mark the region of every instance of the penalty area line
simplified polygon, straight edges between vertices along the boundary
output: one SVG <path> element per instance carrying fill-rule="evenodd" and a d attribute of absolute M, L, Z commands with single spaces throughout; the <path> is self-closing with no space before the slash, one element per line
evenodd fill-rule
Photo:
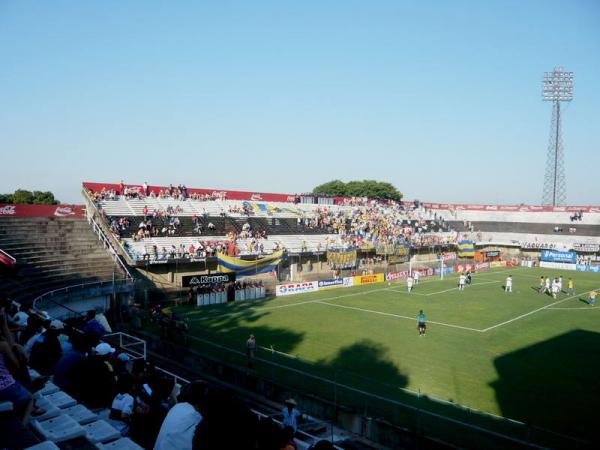
<path fill-rule="evenodd" d="M 512 319 L 505 321 L 482 330 L 484 333 L 516 321 L 529 316 L 540 311 L 548 309 L 567 300 L 583 295 L 589 294 L 590 290 L 586 292 L 581 293 L 571 296 L 567 297 L 534 310 L 516 317 Z"/>

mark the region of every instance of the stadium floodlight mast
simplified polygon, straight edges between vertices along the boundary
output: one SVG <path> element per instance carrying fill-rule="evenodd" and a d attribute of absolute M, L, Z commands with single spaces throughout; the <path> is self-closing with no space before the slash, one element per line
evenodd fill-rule
<path fill-rule="evenodd" d="M 550 138 L 548 146 L 546 168 L 544 182 L 543 199 L 542 201 L 543 205 L 549 205 L 553 206 L 564 205 L 566 201 L 566 183 L 564 169 L 564 156 L 562 138 L 561 111 L 561 102 L 570 102 L 573 98 L 573 72 L 565 72 L 561 66 L 556 66 L 552 72 L 547 72 L 544 74 L 542 94 L 543 101 L 549 101 L 553 103 Z"/>

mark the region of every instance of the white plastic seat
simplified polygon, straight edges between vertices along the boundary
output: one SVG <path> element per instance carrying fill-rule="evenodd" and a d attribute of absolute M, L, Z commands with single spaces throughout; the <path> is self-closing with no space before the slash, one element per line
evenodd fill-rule
<path fill-rule="evenodd" d="M 121 433 L 115 428 L 107 422 L 103 420 L 97 420 L 97 421 L 83 425 L 86 432 L 86 437 L 89 441 L 93 443 L 106 442 L 117 439 L 121 437 Z"/>
<path fill-rule="evenodd" d="M 96 444 L 96 447 L 101 450 L 143 450 L 143 448 L 128 438 L 122 438 L 107 444 Z"/>
<path fill-rule="evenodd" d="M 29 368 L 28 371 L 31 378 L 33 379 L 37 378 L 41 376 L 37 371 L 31 368 Z"/>
<path fill-rule="evenodd" d="M 67 408 L 73 406 L 77 404 L 77 401 L 69 395 L 62 391 L 59 391 L 42 397 L 46 398 L 59 408 L 64 409 L 62 408 Z"/>
<path fill-rule="evenodd" d="M 8 412 L 13 410 L 13 406 L 12 402 L 8 401 L 3 401 L 5 402 L 0 402 L 0 412 Z"/>
<path fill-rule="evenodd" d="M 46 439 L 56 442 L 60 442 L 82 436 L 86 435 L 86 431 L 80 424 L 70 417 L 66 415 L 61 415 L 44 421 L 32 420 L 31 423 L 35 430 Z"/>
<path fill-rule="evenodd" d="M 36 394 L 38 394 L 42 396 L 45 396 L 57 392 L 61 389 L 53 383 L 49 381 L 44 385 L 44 387 L 43 388 L 36 392 Z M 38 398 L 37 395 L 36 398 Z"/>
<path fill-rule="evenodd" d="M 42 414 L 34 417 L 37 421 L 42 421 L 50 419 L 58 416 L 62 414 L 62 410 L 52 403 L 47 397 L 41 397 L 35 401 L 37 407 L 44 409 L 46 411 Z"/>
<path fill-rule="evenodd" d="M 43 442 L 27 448 L 27 449 L 24 450 L 60 450 L 58 446 L 51 441 L 45 441 Z"/>
<path fill-rule="evenodd" d="M 90 410 L 82 404 L 78 404 L 68 408 L 63 409 L 64 414 L 68 415 L 82 425 L 88 423 L 98 420 L 98 415 Z"/>

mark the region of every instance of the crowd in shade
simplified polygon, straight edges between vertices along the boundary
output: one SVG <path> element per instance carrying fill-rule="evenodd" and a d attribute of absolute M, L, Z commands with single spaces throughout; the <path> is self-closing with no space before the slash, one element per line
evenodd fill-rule
<path fill-rule="evenodd" d="M 113 347 L 101 338 L 111 330 L 104 315 L 89 311 L 78 327 L 31 312 L 18 311 L 8 298 L 2 296 L 0 307 L 0 402 L 12 401 L 14 413 L 26 424 L 32 416 L 44 414 L 44 410 L 36 405 L 33 394 L 42 388 L 51 376 L 55 385 L 90 409 L 94 410 L 124 436 L 128 437 L 145 449 L 165 450 L 239 449 L 291 450 L 297 448 L 294 438 L 303 417 L 293 399 L 288 399 L 284 408 L 276 415 L 281 422 L 275 422 L 268 416 L 261 418 L 243 401 L 230 391 L 198 381 L 180 386 L 150 363 L 142 359 L 134 359 L 121 349 Z M 322 441 L 312 446 L 315 450 L 333 448 L 332 443 Z M 41 376 L 31 380 L 29 368 L 35 369 Z"/>

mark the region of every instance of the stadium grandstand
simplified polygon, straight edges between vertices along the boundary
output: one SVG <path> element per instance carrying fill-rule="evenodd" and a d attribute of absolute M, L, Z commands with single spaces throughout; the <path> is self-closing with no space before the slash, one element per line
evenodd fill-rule
<path fill-rule="evenodd" d="M 430 325 L 449 333 L 442 338 L 452 348 L 428 349 L 442 361 L 447 354 L 461 359 L 467 332 L 494 340 L 499 349 L 509 339 L 511 325 L 543 312 L 557 315 L 556 321 L 572 323 L 558 314 L 569 309 L 591 311 L 587 295 L 600 286 L 600 206 L 557 207 L 449 204 L 335 197 L 315 194 L 275 194 L 139 184 L 82 183 L 82 205 L 0 205 L 0 290 L 2 294 L 2 343 L 18 342 L 22 347 L 3 346 L 2 384 L 15 387 L 13 400 L 0 403 L 1 448 L 177 448 L 177 439 L 190 438 L 177 422 L 203 420 L 193 439 L 223 440 L 232 421 L 244 425 L 225 441 L 234 448 L 275 449 L 294 439 L 296 448 L 594 448 L 597 437 L 589 428 L 589 411 L 597 407 L 597 397 L 590 393 L 561 406 L 574 415 L 566 425 L 532 406 L 515 406 L 509 390 L 546 409 L 543 391 L 515 381 L 514 364 L 500 358 L 493 361 L 501 378 L 493 383 L 496 400 L 489 402 L 485 388 L 456 379 L 475 393 L 453 401 L 445 383 L 418 390 L 399 369 L 395 357 L 382 355 L 377 330 L 393 320 L 394 329 L 413 319 L 411 302 L 420 299 L 438 315 Z M 539 351 L 543 355 L 590 338 L 589 313 L 578 331 L 556 336 L 534 321 L 529 328 L 547 337 L 563 342 Z M 559 274 L 565 277 L 565 295 L 546 300 L 538 294 L 537 277 Z M 466 272 L 476 280 L 462 299 L 462 317 L 448 303 L 457 298 L 456 279 Z M 507 272 L 522 284 L 518 305 L 505 302 Z M 562 355 L 564 375 L 585 384 L 596 368 L 593 358 L 587 364 L 591 374 L 573 374 L 569 357 Z M 347 347 L 342 346 L 345 324 L 370 337 Z M 416 372 L 422 369 L 406 348 L 398 363 Z M 484 311 L 498 323 L 474 321 Z M 582 297 L 576 296 L 566 278 L 575 279 Z M 512 347 L 518 360 L 531 353 Z M 523 371 L 545 369 L 526 362 Z"/>

